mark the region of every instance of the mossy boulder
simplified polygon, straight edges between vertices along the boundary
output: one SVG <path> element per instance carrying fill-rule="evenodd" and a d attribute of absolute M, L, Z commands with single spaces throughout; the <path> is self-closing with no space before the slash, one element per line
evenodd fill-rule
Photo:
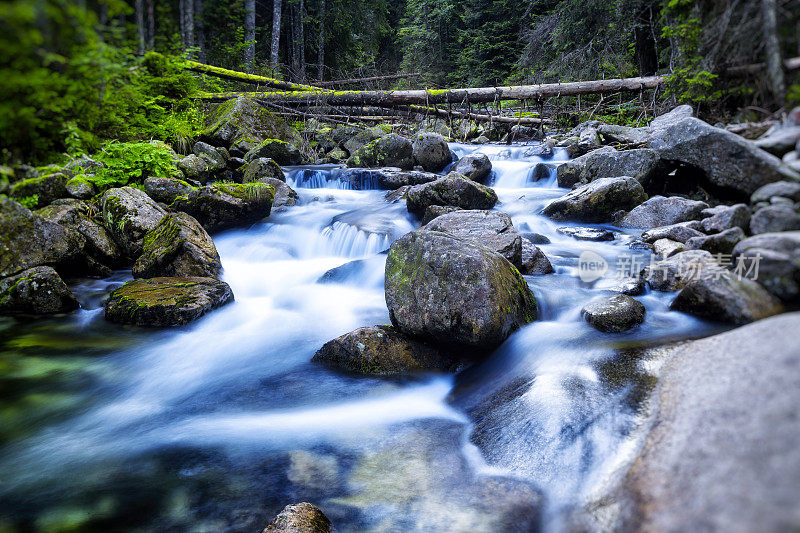
<path fill-rule="evenodd" d="M 619 294 L 609 297 L 601 297 L 590 302 L 582 309 L 581 313 L 586 322 L 599 331 L 610 333 L 620 333 L 631 329 L 644 321 L 646 309 L 642 303 L 624 294 Z"/>
<path fill-rule="evenodd" d="M 334 529 L 330 521 L 318 507 L 306 502 L 302 502 L 294 505 L 288 505 L 263 529 L 262 533 L 332 533 Z"/>
<path fill-rule="evenodd" d="M 133 275 L 138 278 L 181 276 L 206 277 L 218 278 L 222 268 L 219 255 L 211 238 L 199 222 L 186 213 L 179 212 L 164 216 L 156 227 L 149 231 L 144 237 L 142 254 L 133 265 Z"/>
<path fill-rule="evenodd" d="M 0 196 L 0 277 L 6 277 L 37 266 L 50 266 L 64 273 L 76 273 L 83 264 L 82 258 L 86 239 L 78 232 L 40 217 L 18 203 L 4 196 Z"/>
<path fill-rule="evenodd" d="M 335 129 L 333 135 L 333 140 L 341 143 L 349 155 L 355 154 L 361 148 L 383 137 L 388 133 L 379 128 L 370 128 L 362 130 L 355 128 L 350 128 L 345 126 Z"/>
<path fill-rule="evenodd" d="M 77 199 L 88 200 L 92 198 L 97 192 L 97 190 L 93 182 L 88 179 L 85 175 L 81 174 L 68 180 L 65 185 L 65 188 L 69 196 Z"/>
<path fill-rule="evenodd" d="M 11 186 L 10 195 L 14 199 L 19 200 L 31 197 L 36 197 L 37 199 L 35 207 L 41 207 L 49 204 L 55 200 L 69 196 L 66 187 L 66 185 L 69 180 L 66 174 L 59 172 L 51 174 L 19 181 Z"/>
<path fill-rule="evenodd" d="M 142 190 L 130 187 L 108 189 L 102 196 L 100 201 L 104 226 L 112 236 L 114 240 L 128 259 L 135 260 L 141 254 L 144 236 L 149 231 L 157 225 L 167 212 L 161 207 Z"/>
<path fill-rule="evenodd" d="M 258 159 L 264 158 L 271 159 L 279 165 L 299 165 L 302 161 L 302 156 L 297 148 L 291 144 L 277 139 L 266 139 L 258 144 L 245 154 L 244 158 L 248 163 Z"/>
<path fill-rule="evenodd" d="M 247 163 L 244 169 L 243 183 L 262 181 L 269 179 L 275 179 L 285 182 L 286 178 L 284 173 L 280 166 L 273 159 L 267 158 L 256 158 Z"/>
<path fill-rule="evenodd" d="M 177 161 L 177 168 L 182 171 L 184 176 L 188 179 L 203 183 L 207 181 L 212 177 L 212 173 L 216 168 L 211 161 L 200 157 L 195 154 L 191 154 Z"/>
<path fill-rule="evenodd" d="M 105 308 L 105 316 L 107 320 L 118 323 L 142 326 L 175 326 L 190 323 L 214 309 L 233 301 L 233 294 L 228 284 L 214 278 L 196 277 L 158 277 L 147 279 L 140 279 L 129 282 L 111 293 Z"/>
<path fill-rule="evenodd" d="M 518 268 L 521 266 L 522 238 L 514 227 L 509 215 L 500 212 L 481 210 L 458 210 L 453 212 L 440 215 L 424 226 L 422 229 L 446 233 L 459 238 L 469 240 L 486 247 L 504 257 Z"/>
<path fill-rule="evenodd" d="M 353 152 L 347 162 L 347 166 L 364 168 L 385 167 L 396 167 L 409 171 L 414 165 L 413 150 L 411 142 L 407 139 L 393 133 L 384 136 L 365 145 Z"/>
<path fill-rule="evenodd" d="M 619 177 L 615 178 L 600 178 L 586 185 L 582 186 L 555 200 L 545 207 L 543 214 L 554 220 L 565 221 L 569 220 L 574 221 L 596 223 L 611 221 L 616 212 L 633 208 L 646 200 L 647 196 L 641 184 L 635 179 L 631 177 Z"/>
<path fill-rule="evenodd" d="M 421 133 L 414 136 L 412 147 L 413 159 L 428 172 L 439 172 L 452 162 L 452 158 L 448 144 L 442 136 L 436 133 Z"/>
<path fill-rule="evenodd" d="M 275 138 L 286 141 L 293 142 L 298 138 L 298 133 L 283 119 L 274 115 L 258 103 L 254 97 L 241 96 L 218 105 L 209 115 L 209 125 L 201 135 L 202 140 L 214 146 L 230 147 L 240 141 L 249 139 L 254 145 L 267 138 Z M 246 151 L 239 153 L 235 153 L 231 150 L 232 155 L 242 156 Z"/>
<path fill-rule="evenodd" d="M 429 183 L 411 187 L 406 194 L 408 211 L 422 218 L 428 207 L 433 205 L 457 207 L 463 209 L 491 209 L 497 202 L 498 198 L 493 189 L 484 186 L 455 173 L 451 173 L 446 176 Z"/>
<path fill-rule="evenodd" d="M 168 205 L 172 203 L 177 197 L 189 194 L 189 193 L 196 188 L 184 180 L 173 178 L 148 177 L 143 183 L 146 194 L 156 201 Z"/>
<path fill-rule="evenodd" d="M 207 231 L 211 232 L 241 226 L 245 226 L 259 221 L 269 216 L 276 189 L 265 183 L 255 182 L 246 184 L 228 183 L 215 183 L 192 190 L 188 195 L 178 197 L 171 206 L 173 210 L 185 212 L 195 218 Z"/>
<path fill-rule="evenodd" d="M 469 154 L 460 158 L 452 168 L 454 172 L 461 174 L 471 180 L 479 182 L 485 182 L 491 176 L 492 170 L 492 163 L 486 155 L 482 154 Z"/>
<path fill-rule="evenodd" d="M 41 266 L 25 270 L 15 275 L 0 279 L 0 314 L 44 314 L 68 312 L 78 308 L 79 304 L 66 285 L 53 268 L 45 266 Z"/>
<path fill-rule="evenodd" d="M 426 371 L 449 371 L 457 368 L 457 362 L 452 356 L 448 357 L 447 353 L 422 342 L 407 337 L 390 326 L 373 326 L 361 328 L 341 336 L 326 343 L 317 351 L 312 360 L 337 369 L 360 374 L 375 375 L 394 375 Z"/>
<path fill-rule="evenodd" d="M 510 333 L 538 317 L 535 298 L 517 269 L 501 255 L 472 241 L 435 231 L 417 230 L 406 235 L 392 244 L 387 259 L 385 271 L 385 295 L 392 323 L 403 333 L 448 348 L 459 347 L 470 351 L 491 350 L 503 342 Z"/>

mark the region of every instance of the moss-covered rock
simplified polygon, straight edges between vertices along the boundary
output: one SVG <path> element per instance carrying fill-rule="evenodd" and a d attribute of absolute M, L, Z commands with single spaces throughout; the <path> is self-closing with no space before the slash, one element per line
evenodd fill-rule
<path fill-rule="evenodd" d="M 215 146 L 231 147 L 241 140 L 251 139 L 254 145 L 267 138 L 274 138 L 294 143 L 300 135 L 283 119 L 274 115 L 258 103 L 254 97 L 241 96 L 218 105 L 209 115 L 209 125 L 201 135 L 201 139 Z M 242 156 L 246 151 L 239 153 L 231 149 L 231 155 Z"/>
<path fill-rule="evenodd" d="M 214 309 L 233 301 L 233 294 L 228 284 L 212 278 L 196 277 L 159 277 L 147 279 L 140 279 L 129 282 L 112 292 L 106 305 L 105 314 L 106 319 L 113 322 L 143 326 L 174 326 L 186 324 L 195 320 Z"/>
<path fill-rule="evenodd" d="M 483 154 L 468 154 L 459 159 L 452 168 L 453 171 L 463 175 L 471 180 L 479 182 L 484 182 L 490 177 L 492 170 L 492 166 L 491 162 L 487 156 Z"/>
<path fill-rule="evenodd" d="M 212 161 L 200 157 L 195 154 L 191 154 L 177 161 L 177 167 L 182 171 L 184 176 L 188 179 L 203 183 L 210 179 L 214 170 L 216 169 Z"/>
<path fill-rule="evenodd" d="M 83 264 L 81 259 L 85 245 L 85 238 L 78 232 L 54 223 L 39 216 L 7 197 L 0 196 L 0 277 L 6 277 L 37 266 L 51 266 L 64 273 L 72 273 L 80 270 L 79 265 Z"/>
<path fill-rule="evenodd" d="M 188 213 L 201 223 L 206 230 L 211 232 L 234 227 L 248 225 L 259 221 L 269 216 L 276 189 L 265 183 L 255 182 L 246 184 L 226 183 L 214 183 L 191 191 L 188 195 L 178 197 L 171 206 L 172 209 Z"/>
<path fill-rule="evenodd" d="M 46 314 L 72 311 L 78 307 L 78 303 L 66 285 L 53 268 L 45 266 L 41 266 L 25 270 L 15 275 L 0 279 L 0 314 Z"/>
<path fill-rule="evenodd" d="M 411 142 L 405 138 L 393 133 L 384 136 L 365 145 L 353 152 L 347 162 L 347 166 L 352 167 L 370 168 L 377 167 L 397 167 L 409 171 L 414 165 L 413 150 Z"/>
<path fill-rule="evenodd" d="M 343 148 L 351 155 L 356 153 L 359 149 L 388 134 L 379 128 L 360 129 L 344 126 L 336 129 L 333 134 L 333 140 L 342 143 Z"/>
<path fill-rule="evenodd" d="M 165 215 L 157 226 L 146 234 L 143 241 L 143 251 L 133 266 L 133 275 L 138 278 L 181 276 L 206 277 L 217 278 L 222 268 L 220 258 L 212 239 L 200 224 L 188 214 L 181 212 Z"/>
<path fill-rule="evenodd" d="M 461 347 L 468 350 L 490 350 L 502 343 L 511 332 L 538 317 L 535 298 L 517 269 L 502 256 L 481 245 L 440 232 L 419 230 L 410 233 L 393 243 L 388 254 L 385 272 L 386 300 L 392 322 L 401 332 L 446 347 Z"/>
<path fill-rule="evenodd" d="M 513 226 L 510 216 L 501 212 L 481 210 L 459 210 L 436 217 L 422 228 L 426 230 L 442 232 L 480 244 L 501 255 L 507 259 L 519 269 L 521 265 L 522 238 Z"/>
<path fill-rule="evenodd" d="M 617 333 L 626 331 L 640 324 L 644 321 L 646 309 L 642 303 L 624 294 L 619 294 L 609 297 L 604 297 L 591 301 L 583 308 L 581 313 L 583 317 L 591 326 L 600 331 L 610 333 Z"/>
<path fill-rule="evenodd" d="M 413 156 L 417 164 L 423 167 L 426 171 L 433 172 L 439 172 L 452 162 L 452 156 L 448 145 L 443 136 L 436 133 L 421 133 L 414 136 L 412 146 Z"/>
<path fill-rule="evenodd" d="M 302 161 L 302 156 L 297 148 L 291 144 L 277 139 L 266 139 L 247 152 L 244 157 L 245 161 L 251 162 L 257 159 L 264 158 L 273 159 L 278 165 L 299 165 Z"/>
<path fill-rule="evenodd" d="M 298 504 L 287 505 L 266 527 L 261 533 L 330 533 L 334 530 L 330 521 L 319 508 L 307 502 L 303 502 Z"/>
<path fill-rule="evenodd" d="M 134 260 L 141 254 L 144 235 L 158 224 L 167 212 L 142 191 L 133 187 L 111 188 L 102 195 L 100 203 L 102 210 L 103 224 L 122 251 L 129 259 Z"/>
<path fill-rule="evenodd" d="M 17 200 L 34 197 L 37 198 L 35 207 L 41 207 L 49 204 L 57 199 L 67 197 L 68 195 L 66 185 L 69 180 L 66 174 L 59 172 L 51 174 L 19 181 L 11 186 L 10 196 Z"/>
<path fill-rule="evenodd" d="M 341 336 L 326 343 L 317 351 L 312 360 L 331 367 L 355 373 L 371 375 L 396 375 L 424 371 L 448 371 L 456 369 L 458 362 L 452 355 L 416 340 L 406 337 L 390 326 L 373 326 L 361 328 Z"/>
<path fill-rule="evenodd" d="M 493 189 L 486 187 L 455 173 L 451 173 L 446 176 L 430 183 L 411 187 L 406 194 L 408 211 L 422 218 L 428 207 L 433 205 L 457 207 L 463 209 L 491 209 L 496 203 L 498 198 Z"/>
<path fill-rule="evenodd" d="M 273 160 L 269 158 L 257 158 L 250 161 L 246 166 L 244 170 L 243 182 L 246 183 L 259 181 L 263 181 L 268 178 L 280 180 L 285 182 L 285 175 L 280 166 Z"/>
<path fill-rule="evenodd" d="M 170 205 L 179 196 L 187 195 L 196 188 L 187 182 L 183 180 L 172 178 L 168 178 L 148 177 L 143 183 L 146 194 L 155 201 Z"/>
<path fill-rule="evenodd" d="M 74 198 L 84 200 L 89 200 L 96 194 L 97 190 L 93 183 L 85 175 L 81 174 L 68 180 L 65 186 L 67 193 Z"/>
<path fill-rule="evenodd" d="M 553 201 L 543 210 L 543 214 L 555 220 L 599 223 L 611 221 L 617 211 L 630 209 L 645 201 L 647 197 L 642 186 L 636 179 L 629 177 L 619 177 L 617 178 L 601 178 L 574 190 L 564 196 Z"/>

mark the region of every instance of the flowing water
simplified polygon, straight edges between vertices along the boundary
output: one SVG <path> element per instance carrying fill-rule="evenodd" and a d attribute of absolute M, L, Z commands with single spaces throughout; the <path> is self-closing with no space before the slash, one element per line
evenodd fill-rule
<path fill-rule="evenodd" d="M 235 302 L 184 328 L 164 330 L 131 329 L 103 321 L 102 297 L 131 277 L 126 271 L 104 281 L 88 280 L 74 286 L 83 308 L 75 314 L 34 322 L 6 318 L 0 326 L 0 530 L 185 531 L 259 531 L 285 504 L 308 500 L 322 507 L 340 531 L 514 531 L 563 529 L 564 514 L 599 486 L 630 449 L 641 406 L 654 378 L 648 372 L 657 361 L 640 360 L 641 346 L 710 334 L 716 327 L 667 308 L 674 295 L 648 292 L 638 298 L 648 307 L 644 325 L 620 336 L 598 333 L 581 320 L 580 308 L 614 282 L 614 265 L 623 257 L 647 263 L 649 254 L 629 246 L 635 237 L 608 226 L 617 237 L 611 242 L 581 242 L 558 232 L 560 225 L 537 215 L 544 204 L 565 193 L 555 183 L 555 165 L 567 157 L 558 151 L 547 160 L 531 154 L 532 146 L 451 145 L 457 156 L 478 150 L 494 161 L 493 184 L 501 200 L 496 209 L 509 213 L 519 231 L 543 234 L 552 242 L 541 245 L 557 273 L 526 278 L 538 300 L 542 318 L 513 334 L 488 360 L 459 374 L 383 379 L 345 375 L 309 362 L 323 342 L 361 326 L 388 323 L 383 284 L 384 252 L 392 241 L 420 225 L 406 211 L 404 202 L 389 203 L 366 171 L 357 191 L 330 166 L 290 168 L 287 181 L 298 191 L 300 203 L 249 228 L 214 236 Z M 589 249 L 613 265 L 605 278 L 586 283 L 577 276 L 578 256 Z"/>

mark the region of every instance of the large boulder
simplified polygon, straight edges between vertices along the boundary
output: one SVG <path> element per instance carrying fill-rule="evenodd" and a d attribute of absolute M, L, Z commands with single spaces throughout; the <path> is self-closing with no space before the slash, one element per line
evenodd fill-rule
<path fill-rule="evenodd" d="M 241 96 L 218 105 L 210 114 L 210 124 L 201 135 L 204 140 L 215 146 L 221 146 L 230 147 L 236 144 L 249 146 L 246 150 L 231 154 L 241 157 L 251 148 L 263 140 L 269 138 L 275 138 L 286 141 L 294 141 L 298 136 L 289 123 L 281 118 L 274 115 L 267 110 L 253 98 L 246 96 Z"/>
<path fill-rule="evenodd" d="M 436 133 L 420 133 L 415 136 L 412 145 L 412 152 L 416 163 L 423 167 L 427 172 L 439 172 L 452 162 L 452 158 L 449 147 L 443 136 Z"/>
<path fill-rule="evenodd" d="M 648 229 L 671 225 L 700 218 L 702 211 L 709 207 L 706 203 L 679 197 L 672 197 L 654 196 L 633 209 L 620 220 L 620 227 Z"/>
<path fill-rule="evenodd" d="M 269 216 L 275 192 L 273 187 L 265 183 L 256 182 L 246 184 L 218 183 L 207 185 L 191 191 L 188 195 L 179 197 L 171 205 L 172 209 L 187 213 L 199 221 L 206 230 L 210 232 L 251 224 L 259 221 Z"/>
<path fill-rule="evenodd" d="M 46 266 L 40 266 L 25 270 L 17 274 L 0 279 L 0 314 L 6 315 L 13 314 L 45 314 L 67 312 L 78 308 L 79 304 L 66 285 L 53 268 Z"/>
<path fill-rule="evenodd" d="M 279 165 L 273 160 L 269 158 L 257 158 L 250 161 L 246 166 L 244 170 L 243 182 L 248 183 L 248 182 L 263 181 L 266 179 L 275 179 L 286 182 L 285 174 Z"/>
<path fill-rule="evenodd" d="M 772 294 L 784 301 L 795 303 L 800 302 L 800 230 L 789 232 L 767 233 L 750 237 L 738 243 L 734 248 L 732 253 L 735 272 L 739 269 L 739 274 L 749 278 L 754 278 Z"/>
<path fill-rule="evenodd" d="M 415 170 L 404 170 L 394 167 L 388 167 L 374 171 L 378 180 L 378 184 L 382 189 L 395 190 L 405 186 L 429 183 L 442 177 L 438 174 Z"/>
<path fill-rule="evenodd" d="M 363 146 L 351 154 L 346 166 L 367 168 L 378 167 L 397 167 L 409 171 L 414 165 L 413 151 L 412 144 L 409 140 L 396 134 L 392 133 L 386 135 Z"/>
<path fill-rule="evenodd" d="M 27 179 L 14 183 L 11 187 L 10 196 L 15 199 L 20 200 L 31 197 L 36 197 L 36 207 L 41 207 L 49 204 L 55 200 L 61 198 L 69 197 L 66 187 L 69 178 L 66 174 L 59 172 L 51 174 Z"/>
<path fill-rule="evenodd" d="M 494 190 L 479 184 L 455 173 L 451 173 L 446 176 L 430 183 L 411 187 L 406 193 L 408 211 L 421 217 L 429 206 L 436 205 L 458 207 L 464 209 L 491 209 L 496 203 L 498 198 Z"/>
<path fill-rule="evenodd" d="M 552 219 L 562 221 L 570 220 L 584 222 L 609 222 L 617 211 L 631 209 L 643 202 L 647 197 L 642 186 L 636 179 L 629 177 L 618 177 L 616 178 L 600 178 L 580 187 L 557 199 L 544 208 L 543 214 Z"/>
<path fill-rule="evenodd" d="M 233 294 L 228 284 L 216 279 L 200 277 L 158 277 L 147 279 L 138 279 L 127 283 L 111 293 L 105 309 L 105 318 L 113 322 L 143 326 L 174 326 L 186 324 L 199 318 L 208 312 L 232 301 Z"/>
<path fill-rule="evenodd" d="M 171 178 L 166 178 L 148 177 L 143 183 L 146 194 L 157 202 L 163 203 L 169 205 L 179 196 L 187 195 L 195 188 L 187 182 L 179 179 Z"/>
<path fill-rule="evenodd" d="M 161 207 L 142 190 L 130 187 L 108 189 L 102 196 L 100 201 L 104 225 L 122 251 L 129 259 L 134 260 L 141 254 L 144 235 L 158 224 L 167 212 Z"/>
<path fill-rule="evenodd" d="M 751 212 L 745 204 L 737 204 L 732 206 L 720 206 L 714 210 L 712 216 L 703 219 L 701 223 L 703 230 L 707 233 L 719 233 L 732 228 L 748 229 L 751 218 Z"/>
<path fill-rule="evenodd" d="M 392 244 L 387 258 L 385 274 L 386 300 L 392 322 L 403 333 L 449 348 L 463 347 L 468 350 L 490 350 L 502 343 L 511 332 L 536 318 L 537 310 L 535 298 L 517 269 L 502 256 L 481 245 L 440 232 L 419 230 L 406 235 Z"/>
<path fill-rule="evenodd" d="M 593 300 L 583 307 L 581 313 L 586 322 L 599 331 L 610 333 L 620 333 L 631 329 L 644 321 L 646 309 L 642 303 L 624 294 L 618 294 L 608 297 L 603 297 Z"/>
<path fill-rule="evenodd" d="M 334 130 L 333 140 L 342 144 L 345 150 L 351 155 L 357 151 L 362 147 L 378 139 L 387 135 L 389 133 L 378 127 L 369 128 L 362 130 L 355 128 L 341 127 Z"/>
<path fill-rule="evenodd" d="M 302 160 L 302 156 L 298 149 L 291 144 L 277 139 L 266 139 L 247 152 L 244 157 L 245 161 L 249 163 L 257 159 L 265 158 L 274 160 L 278 165 L 296 165 L 300 164 Z"/>
<path fill-rule="evenodd" d="M 781 205 L 770 205 L 760 209 L 753 214 L 750 221 L 750 230 L 753 235 L 758 234 L 800 230 L 800 216 L 793 206 Z"/>
<path fill-rule="evenodd" d="M 164 216 L 158 225 L 145 235 L 143 243 L 143 251 L 133 266 L 133 276 L 139 278 L 182 276 L 218 278 L 222 268 L 220 257 L 211 238 L 202 226 L 188 214 L 180 212 Z"/>
<path fill-rule="evenodd" d="M 721 265 L 716 262 L 710 252 L 703 250 L 689 250 L 680 252 L 643 268 L 640 275 L 654 290 L 668 292 L 680 290 L 692 279 L 720 276 L 728 272 Z"/>
<path fill-rule="evenodd" d="M 755 281 L 744 278 L 740 279 L 727 271 L 719 275 L 693 278 L 686 284 L 673 301 L 670 308 L 674 310 L 686 312 L 707 319 L 739 325 L 762 319 L 779 313 L 783 310 L 779 300 L 773 296 Z"/>
<path fill-rule="evenodd" d="M 473 181 L 484 182 L 490 177 L 492 170 L 492 166 L 491 162 L 487 156 L 483 154 L 468 154 L 459 159 L 452 168 L 452 171 L 462 175 Z"/>
<path fill-rule="evenodd" d="M 800 181 L 800 175 L 790 169 L 776 157 L 758 148 L 752 143 L 733 133 L 712 126 L 696 118 L 685 118 L 655 133 L 650 143 L 650 147 L 656 150 L 664 160 L 690 166 L 701 170 L 709 185 L 721 193 L 736 197 L 748 197 L 760 187 L 768 183 L 783 180 Z"/>
<path fill-rule="evenodd" d="M 213 172 L 220 170 L 220 168 L 215 168 L 212 162 L 206 159 L 200 157 L 195 154 L 191 154 L 177 161 L 177 167 L 187 179 L 203 183 L 211 179 Z"/>
<path fill-rule="evenodd" d="M 655 150 L 644 148 L 622 151 L 617 151 L 613 149 L 602 149 L 594 151 L 574 160 L 559 166 L 557 172 L 559 187 L 571 187 L 579 183 L 587 183 L 599 178 L 626 176 L 632 177 L 638 181 L 646 188 L 666 175 L 667 167 Z"/>
<path fill-rule="evenodd" d="M 589 159 L 597 155 L 618 152 L 612 147 L 606 146 L 592 151 L 570 160 L 558 166 L 556 171 L 557 175 L 557 182 L 560 188 L 571 188 L 581 182 L 584 176 L 584 170 Z"/>
<path fill-rule="evenodd" d="M 306 502 L 303 502 L 298 504 L 288 505 L 263 529 L 262 533 L 332 533 L 334 529 L 330 521 L 318 507 Z"/>
<path fill-rule="evenodd" d="M 441 232 L 482 245 L 503 256 L 519 269 L 521 264 L 522 238 L 516 230 L 509 215 L 500 212 L 481 210 L 459 210 L 436 217 L 422 228 L 426 230 Z"/>
<path fill-rule="evenodd" d="M 74 230 L 49 221 L 35 214 L 16 202 L 0 194 L 0 277 L 6 277 L 37 266 L 51 266 L 62 272 L 70 273 L 76 271 L 76 263 L 80 263 L 86 240 L 81 234 Z"/>
<path fill-rule="evenodd" d="M 456 369 L 458 364 L 455 359 L 444 352 L 419 341 L 407 337 L 390 326 L 374 326 L 361 328 L 341 336 L 326 343 L 317 351 L 312 360 L 328 366 L 355 373 L 373 375 L 394 375 L 432 370 L 449 371 Z"/>

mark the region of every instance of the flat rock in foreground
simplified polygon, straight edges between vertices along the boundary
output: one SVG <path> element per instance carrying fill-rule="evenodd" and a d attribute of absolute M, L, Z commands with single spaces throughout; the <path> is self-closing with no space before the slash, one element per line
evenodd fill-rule
<path fill-rule="evenodd" d="M 113 322 L 143 326 L 174 326 L 186 324 L 195 320 L 212 310 L 233 301 L 233 294 L 227 283 L 212 278 L 196 277 L 158 277 L 147 279 L 140 279 L 129 282 L 112 292 L 105 309 L 105 318 Z"/>

